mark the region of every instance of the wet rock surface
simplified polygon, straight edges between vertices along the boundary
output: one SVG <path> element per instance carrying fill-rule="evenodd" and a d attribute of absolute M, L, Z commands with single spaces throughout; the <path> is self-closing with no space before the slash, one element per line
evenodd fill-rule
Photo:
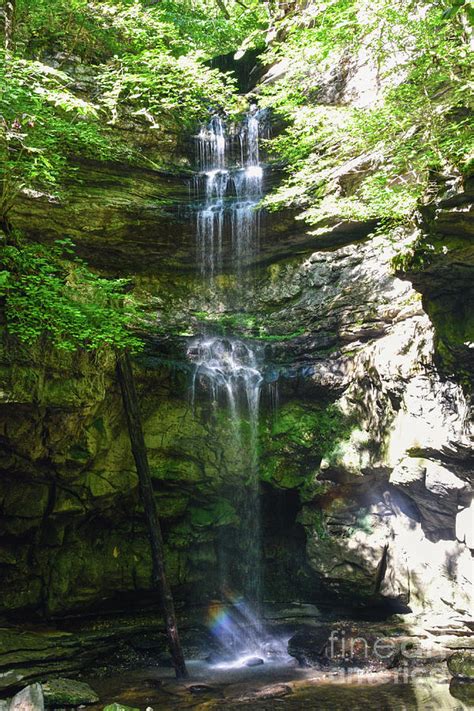
<path fill-rule="evenodd" d="M 99 697 L 91 687 L 86 683 L 70 679 L 58 677 L 47 681 L 41 684 L 46 707 L 56 707 L 67 706 L 72 707 L 92 704 L 99 701 Z"/>
<path fill-rule="evenodd" d="M 211 694 L 216 693 L 217 690 L 211 686 L 204 684 L 195 684 L 190 686 L 189 685 L 188 690 L 193 694 Z"/>
<path fill-rule="evenodd" d="M 265 282 L 259 297 L 262 308 L 270 306 L 269 323 L 284 324 L 287 332 L 303 326 L 305 333 L 285 341 L 262 342 L 269 365 L 262 397 L 260 476 L 269 552 L 267 584 L 270 596 L 322 602 L 329 591 L 348 601 L 393 600 L 417 610 L 425 604 L 469 608 L 469 601 L 455 592 L 469 575 L 471 536 L 463 521 L 472 496 L 469 403 L 460 385 L 437 372 L 434 331 L 409 283 L 393 277 L 389 268 L 394 249 L 382 238 L 330 251 L 315 252 L 309 259 L 282 267 L 276 280 Z M 54 614 L 80 609 L 130 593 L 146 596 L 150 586 L 151 562 L 138 502 L 137 484 L 111 360 L 105 357 L 99 368 L 86 357 L 64 358 L 46 356 L 12 348 L 5 339 L 0 364 L 4 374 L 2 480 L 4 542 L 0 550 L 4 585 L 1 604 L 4 610 L 43 608 Z M 145 430 L 160 513 L 164 522 L 168 570 L 179 600 L 207 599 L 214 594 L 218 528 L 232 532 L 237 520 L 229 492 L 237 475 L 235 464 L 243 454 L 231 451 L 224 423 L 216 423 L 203 397 L 189 408 L 189 365 L 184 362 L 183 347 L 163 358 L 155 345 L 136 363 Z M 273 410 L 271 388 L 278 378 L 279 409 Z M 286 512 L 278 527 L 271 520 L 276 505 Z M 272 587 L 275 580 L 285 580 L 286 589 Z M 29 559 L 37 560 L 33 577 L 30 573 Z"/>
<path fill-rule="evenodd" d="M 246 667 L 255 667 L 260 666 L 264 664 L 264 660 L 262 658 L 256 657 L 252 657 L 245 662 Z"/>
<path fill-rule="evenodd" d="M 204 289 L 196 272 L 193 221 L 187 212 L 190 160 L 174 165 L 163 147 L 163 169 L 151 170 L 83 161 L 67 202 L 56 202 L 43 195 L 24 195 L 12 217 L 34 237 L 46 241 L 69 234 L 93 267 L 132 277 L 136 294 L 145 298 L 150 336 L 146 352 L 135 362 L 156 499 L 163 523 L 167 569 L 178 602 L 186 606 L 218 597 L 218 540 L 222 531 L 237 570 L 242 550 L 235 534 L 240 521 L 233 499 L 238 473 L 235 464 L 249 455 L 229 446 L 228 427 L 215 414 L 204 396 L 190 406 L 189 389 L 192 369 L 185 356 L 189 336 L 210 328 L 226 336 L 229 332 L 259 342 L 266 363 L 259 437 L 262 451 L 260 470 L 267 599 L 322 603 L 328 599 L 362 610 L 374 608 L 467 616 L 472 608 L 468 593 L 472 572 L 472 434 L 468 385 L 472 374 L 472 181 L 449 184 L 424 208 L 414 253 L 422 258 L 395 270 L 393 260 L 410 236 L 404 230 L 397 245 L 383 235 L 373 236 L 375 221 L 350 223 L 336 217 L 317 238 L 289 212 L 263 216 L 262 241 L 256 272 L 249 281 L 243 310 L 237 308 L 240 285 L 226 272 L 218 288 Z M 151 599 L 151 560 L 111 355 L 59 355 L 18 346 L 2 333 L 1 353 L 0 610 L 4 615 L 59 616 L 141 604 Z M 4 689 L 49 673 L 75 673 L 103 651 L 134 661 L 162 654 L 161 641 L 90 631 L 78 641 L 67 632 L 54 633 L 56 653 L 46 636 L 25 630 L 21 647 L 12 638 L 19 628 L 2 630 L 1 666 Z M 351 70 L 326 83 L 321 91 L 335 102 L 349 90 Z M 350 191 L 356 165 L 341 167 L 338 178 Z M 175 136 L 168 149 L 175 155 L 182 144 Z M 188 651 L 201 653 L 190 634 Z M 446 642 L 453 645 L 453 629 L 447 629 Z M 132 120 L 120 130 L 135 132 Z M 233 307 L 223 306 L 223 290 Z"/>
<path fill-rule="evenodd" d="M 8 705 L 8 711 L 44 711 L 45 706 L 44 699 L 41 687 L 39 684 L 32 684 L 16 694 L 10 701 Z"/>
<path fill-rule="evenodd" d="M 363 669 L 374 671 L 412 665 L 417 665 L 442 660 L 446 654 L 440 649 L 428 649 L 422 645 L 422 639 L 411 632 L 408 626 L 394 626 L 367 624 L 341 623 L 333 623 L 299 630 L 288 642 L 288 653 L 296 658 L 302 667 L 315 667 L 321 669 Z"/>

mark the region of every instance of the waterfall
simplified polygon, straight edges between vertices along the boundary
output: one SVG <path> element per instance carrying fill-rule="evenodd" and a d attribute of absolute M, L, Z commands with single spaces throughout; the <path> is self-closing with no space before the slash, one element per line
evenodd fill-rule
<path fill-rule="evenodd" d="M 204 391 L 215 413 L 228 412 L 228 456 L 235 453 L 232 472 L 236 480 L 228 484 L 227 488 L 240 522 L 237 545 L 226 546 L 225 536 L 220 539 L 220 574 L 222 599 L 226 602 L 216 633 L 223 647 L 235 657 L 244 654 L 264 654 L 264 632 L 261 622 L 262 574 L 262 548 L 258 448 L 259 406 L 263 380 L 263 360 L 261 351 L 238 339 L 219 336 L 204 336 L 191 342 L 188 348 L 188 357 L 194 366 L 191 397 L 194 406 L 198 389 Z M 245 284 L 259 250 L 260 216 L 257 206 L 262 197 L 263 169 L 260 159 L 259 140 L 265 128 L 264 114 L 253 106 L 236 131 L 229 131 L 217 115 L 196 136 L 196 157 L 199 170 L 193 185 L 197 199 L 196 222 L 197 259 L 204 284 L 216 288 L 216 277 L 225 272 L 234 274 L 242 299 L 245 295 Z M 233 560 L 227 553 L 233 550 Z"/>
<path fill-rule="evenodd" d="M 259 142 L 262 113 L 253 108 L 239 127 L 236 134 L 241 150 L 237 160 L 234 155 L 233 146 L 235 135 L 229 135 L 220 117 L 214 116 L 206 127 L 202 127 L 196 138 L 196 158 L 199 170 L 194 183 L 194 191 L 198 199 L 196 214 L 197 259 L 204 282 L 212 287 L 216 277 L 224 271 L 224 259 L 225 255 L 230 270 L 242 280 L 244 270 L 251 266 L 258 251 L 260 230 L 260 214 L 257 206 L 262 197 L 263 172 L 259 155 Z"/>
<path fill-rule="evenodd" d="M 260 129 L 259 114 L 254 107 L 247 117 L 245 126 L 247 135 L 248 165 L 253 166 L 259 166 L 259 145 Z"/>
<path fill-rule="evenodd" d="M 236 653 L 249 652 L 257 653 L 261 645 L 261 632 L 260 611 L 262 587 L 261 531 L 259 491 L 258 442 L 259 403 L 263 381 L 260 354 L 242 341 L 231 338 L 209 337 L 193 341 L 188 347 L 188 356 L 195 366 L 192 387 L 192 399 L 194 404 L 197 386 L 206 391 L 214 408 L 227 407 L 229 421 L 229 436 L 231 451 L 240 452 L 240 469 L 238 473 L 240 480 L 234 504 L 240 519 L 239 534 L 240 554 L 238 564 L 241 589 L 236 591 L 233 585 L 236 576 L 235 561 L 227 559 L 225 551 L 221 551 L 221 591 L 224 598 L 232 604 L 233 610 L 226 612 L 226 629 L 220 631 L 221 641 L 228 650 Z"/>
<path fill-rule="evenodd" d="M 223 169 L 225 166 L 226 141 L 224 124 L 219 116 L 214 116 L 207 127 L 202 127 L 197 138 L 197 147 L 198 153 L 197 158 L 200 169 L 204 171 L 208 170 Z"/>

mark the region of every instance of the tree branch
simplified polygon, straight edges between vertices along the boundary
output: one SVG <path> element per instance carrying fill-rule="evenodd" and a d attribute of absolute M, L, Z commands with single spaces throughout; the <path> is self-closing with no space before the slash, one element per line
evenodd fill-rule
<path fill-rule="evenodd" d="M 228 19 L 230 19 L 230 14 L 223 0 L 216 0 L 216 3 L 221 11 L 225 16 Z"/>

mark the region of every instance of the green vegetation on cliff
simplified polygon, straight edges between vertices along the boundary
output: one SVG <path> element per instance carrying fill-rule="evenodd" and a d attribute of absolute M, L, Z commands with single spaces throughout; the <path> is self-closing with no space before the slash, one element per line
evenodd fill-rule
<path fill-rule="evenodd" d="M 268 11 L 263 3 L 256 0 L 167 0 L 118 0 L 107 2 L 96 0 L 17 0 L 17 31 L 16 44 L 24 48 L 27 54 L 35 56 L 48 54 L 52 51 L 64 52 L 68 55 L 76 54 L 86 63 L 96 64 L 106 61 L 112 57 L 138 53 L 152 49 L 179 56 L 198 50 L 203 57 L 212 57 L 219 54 L 236 50 L 257 27 L 265 28 L 268 21 Z"/>
<path fill-rule="evenodd" d="M 203 21 L 209 27 L 208 11 L 212 13 L 211 3 L 190 3 L 168 2 L 152 5 L 132 0 L 112 4 L 82 0 L 43 2 L 20 0 L 16 5 L 11 39 L 6 50 L 0 53 L 0 145 L 1 173 L 0 218 L 5 219 L 19 191 L 25 189 L 44 190 L 56 197 L 62 193 L 65 179 L 75 176 L 74 157 L 142 163 L 148 159 L 135 148 L 127 145 L 112 128 L 123 118 L 143 123 L 152 130 L 167 131 L 193 130 L 214 108 L 238 113 L 240 107 L 232 78 L 206 65 L 206 58 L 239 41 L 259 20 L 258 3 L 252 2 L 245 11 L 232 3 L 228 17 L 215 7 L 215 32 L 203 31 Z M 227 43 L 221 38 L 227 33 Z"/>
<path fill-rule="evenodd" d="M 71 242 L 64 240 L 49 248 L 35 243 L 11 245 L 4 248 L 0 258 L 0 297 L 3 297 L 8 330 L 24 343 L 31 344 L 44 337 L 58 349 L 71 351 L 81 347 L 87 350 L 96 350 L 102 346 L 135 349 L 141 347 L 141 341 L 126 329 L 135 316 L 135 306 L 133 301 L 124 297 L 123 290 L 127 283 L 125 279 L 111 280 L 101 278 L 90 271 L 82 261 L 74 258 Z"/>
<path fill-rule="evenodd" d="M 362 0 L 325 0 L 322 4 L 300 0 L 282 5 L 254 0 L 119 0 L 115 2 L 50 0 L 15 0 L 15 13 L 6 24 L 7 41 L 0 55 L 0 222 L 8 232 L 12 209 L 19 197 L 43 195 L 49 202 L 67 201 L 71 185 L 78 177 L 78 160 L 117 161 L 126 164 L 157 166 L 144 147 L 130 140 L 136 126 L 172 145 L 187 138 L 216 110 L 233 119 L 244 107 L 233 76 L 216 68 L 215 56 L 236 52 L 239 57 L 247 47 L 261 49 L 261 64 L 270 70 L 259 91 L 259 103 L 282 117 L 285 128 L 268 143 L 272 154 L 287 167 L 287 179 L 266 201 L 267 208 L 296 207 L 318 234 L 340 220 L 400 222 L 409 219 L 440 173 L 456 175 L 467 171 L 472 142 L 467 94 L 470 63 L 469 51 L 471 3 L 447 0 L 417 3 Z M 269 338 L 278 338 L 264 325 L 258 330 Z"/>
<path fill-rule="evenodd" d="M 285 39 L 272 45 L 266 55 L 268 63 L 275 63 L 281 76 L 263 86 L 264 103 L 274 108 L 286 121 L 287 129 L 270 143 L 275 155 L 286 162 L 289 177 L 279 190 L 265 201 L 270 209 L 292 204 L 304 210 L 303 217 L 319 231 L 324 231 L 329 221 L 337 217 L 360 220 L 402 220 L 411 216 L 437 173 L 449 174 L 467 170 L 473 147 L 469 96 L 471 3 L 425 2 L 416 4 L 400 1 L 332 0 L 317 4 L 309 3 L 302 12 L 282 21 L 280 31 Z"/>
<path fill-rule="evenodd" d="M 18 0 L 13 40 L 1 55 L 0 100 L 1 215 L 0 304 L 10 334 L 2 339 L 1 367 L 4 407 L 1 494 L 7 538 L 0 552 L 2 609 L 65 613 L 150 588 L 151 560 L 137 495 L 137 483 L 114 384 L 112 348 L 140 348 L 132 327 L 141 316 L 128 289 L 150 296 L 146 326 L 153 347 L 136 365 L 153 486 L 165 532 L 167 570 L 182 599 L 208 600 L 218 591 L 218 530 L 228 535 L 228 547 L 238 565 L 244 543 L 236 533 L 246 524 L 237 499 L 255 474 L 254 425 L 246 415 L 233 419 L 204 392 L 189 402 L 190 362 L 182 358 L 184 337 L 200 331 L 260 339 L 273 372 L 260 406 L 258 476 L 263 485 L 265 551 L 277 596 L 305 599 L 297 565 L 306 557 L 301 523 L 313 547 L 312 564 L 318 575 L 307 578 L 311 596 L 321 576 L 373 597 L 375 563 L 363 571 L 365 550 L 351 558 L 358 534 L 376 531 L 367 553 L 376 558 L 391 514 L 372 513 L 371 486 L 389 488 L 385 456 L 393 422 L 445 463 L 443 422 L 431 431 L 439 397 L 447 400 L 446 418 L 462 425 L 453 392 L 444 391 L 431 361 L 430 331 L 413 292 L 400 290 L 389 272 L 385 238 L 361 243 L 349 224 L 341 250 L 336 240 L 308 260 L 312 239 L 298 245 L 289 209 L 271 236 L 275 243 L 288 241 L 283 253 L 269 251 L 256 268 L 255 288 L 245 291 L 246 311 L 229 311 L 241 275 L 219 275 L 213 296 L 192 271 L 193 233 L 177 220 L 170 232 L 165 208 L 187 205 L 188 163 L 181 146 L 191 153 L 191 135 L 215 110 L 231 119 L 243 108 L 234 80 L 216 67 L 231 64 L 227 54 L 262 48 L 262 65 L 271 72 L 258 88 L 258 101 L 278 115 L 270 150 L 287 171 L 287 181 L 266 204 L 296 207 L 318 231 L 346 219 L 408 221 L 439 170 L 456 178 L 467 169 L 468 132 L 467 79 L 468 2 L 377 3 L 366 0 L 328 0 L 281 3 L 252 0 L 49 0 Z M 443 299 L 423 306 L 447 341 L 460 346 L 473 340 L 467 288 L 460 309 L 451 291 L 432 280 Z M 119 273 L 117 254 L 135 281 L 105 278 L 74 257 L 70 241 L 51 242 L 44 222 L 65 231 L 70 216 L 77 243 L 108 275 Z M 425 265 L 465 238 L 439 236 L 439 247 L 414 254 Z M 22 202 L 24 236 L 17 233 L 13 205 Z M 327 512 L 339 515 L 339 534 L 329 525 Z M 451 423 L 446 441 L 463 441 Z M 137 127 L 156 144 L 135 141 Z M 413 447 L 395 451 L 410 461 Z M 456 483 L 452 518 L 459 512 Z M 277 407 L 274 384 L 280 378 L 280 396 Z M 61 223 L 56 206 L 66 205 Z M 111 210 L 102 209 L 113 191 Z"/>

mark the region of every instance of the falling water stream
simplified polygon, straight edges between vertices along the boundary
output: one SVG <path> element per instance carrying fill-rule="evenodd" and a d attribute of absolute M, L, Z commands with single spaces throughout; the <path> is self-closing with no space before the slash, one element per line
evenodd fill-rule
<path fill-rule="evenodd" d="M 239 475 L 239 490 L 234 503 L 239 517 L 239 561 L 232 560 L 221 550 L 220 576 L 222 597 L 229 605 L 214 628 L 231 659 L 264 654 L 265 636 L 261 621 L 262 575 L 262 545 L 259 494 L 258 433 L 259 405 L 263 380 L 261 355 L 254 347 L 238 339 L 207 335 L 193 341 L 188 347 L 188 357 L 194 365 L 192 397 L 194 403 L 197 388 L 206 391 L 214 409 L 226 408 L 229 419 L 229 451 L 239 453 L 239 461 L 233 464 Z M 213 287 L 218 276 L 226 269 L 235 276 L 238 286 L 243 284 L 243 274 L 250 271 L 259 247 L 260 217 L 257 206 L 262 197 L 263 168 L 260 162 L 260 142 L 262 114 L 253 106 L 235 135 L 229 136 L 220 117 L 215 116 L 197 137 L 197 160 L 200 171 L 195 181 L 195 192 L 201 196 L 196 215 L 197 258 L 202 278 L 207 286 Z M 235 591 L 229 580 L 234 580 L 237 566 L 240 572 L 239 589 Z"/>
<path fill-rule="evenodd" d="M 255 110 L 250 112 L 238 131 L 236 137 L 227 135 L 222 119 L 217 116 L 213 117 L 208 126 L 202 128 L 197 137 L 197 159 L 199 170 L 194 182 L 195 194 L 201 199 L 196 213 L 197 259 L 203 279 L 211 286 L 224 267 L 224 254 L 228 255 L 229 268 L 241 283 L 244 270 L 250 268 L 258 250 L 260 227 L 260 214 L 257 206 L 262 197 L 263 170 L 259 160 L 259 144 L 261 112 Z M 238 156 L 234 148 L 235 138 L 239 145 Z"/>

